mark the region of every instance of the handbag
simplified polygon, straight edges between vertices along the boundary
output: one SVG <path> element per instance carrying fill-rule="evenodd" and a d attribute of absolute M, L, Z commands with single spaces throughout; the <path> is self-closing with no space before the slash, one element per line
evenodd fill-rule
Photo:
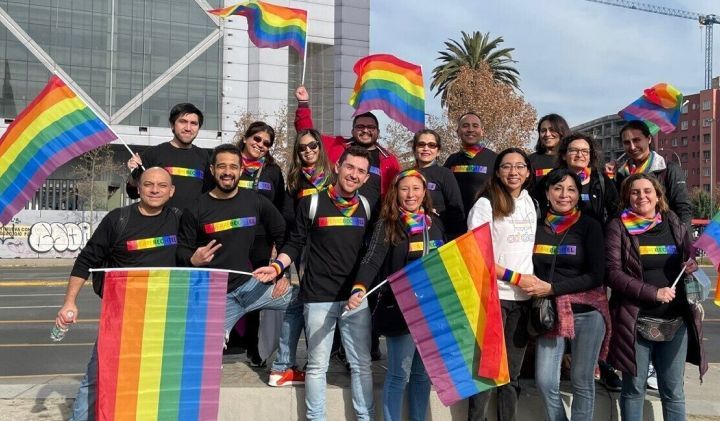
<path fill-rule="evenodd" d="M 678 317 L 670 320 L 644 316 L 640 316 L 637 320 L 636 329 L 637 333 L 645 339 L 654 342 L 665 342 L 672 341 L 677 331 L 683 323 L 683 317 Z"/>
<path fill-rule="evenodd" d="M 533 337 L 537 337 L 554 329 L 557 318 L 557 313 L 555 303 L 555 298 L 547 296 L 545 297 L 533 298 L 529 314 L 527 329 L 528 334 Z M 557 256 L 557 251 L 553 256 L 550 273 L 550 279 L 546 282 L 552 283 Z M 569 230 L 568 228 L 563 235 L 557 245 L 559 247 L 562 243 Z"/>

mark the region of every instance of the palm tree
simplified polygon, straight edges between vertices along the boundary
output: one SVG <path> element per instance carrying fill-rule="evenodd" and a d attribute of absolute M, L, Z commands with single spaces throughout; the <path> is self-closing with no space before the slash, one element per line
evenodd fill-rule
<path fill-rule="evenodd" d="M 446 51 L 439 51 L 439 59 L 442 63 L 433 70 L 433 77 L 430 88 L 437 89 L 435 96 L 441 93 L 441 105 L 445 105 L 448 91 L 454 82 L 460 69 L 465 66 L 474 69 L 478 69 L 482 63 L 487 64 L 492 72 L 494 80 L 500 83 L 507 84 L 519 89 L 519 72 L 511 64 L 516 63 L 511 54 L 514 48 L 497 49 L 504 40 L 501 36 L 491 40 L 488 33 L 482 34 L 476 30 L 471 35 L 461 30 L 462 37 L 461 41 L 451 40 L 445 42 Z"/>

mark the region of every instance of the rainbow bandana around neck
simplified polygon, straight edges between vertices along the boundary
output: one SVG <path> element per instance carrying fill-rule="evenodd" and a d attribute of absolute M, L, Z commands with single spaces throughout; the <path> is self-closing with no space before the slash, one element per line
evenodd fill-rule
<path fill-rule="evenodd" d="M 336 208 L 346 217 L 352 216 L 355 212 L 359 205 L 359 198 L 357 192 L 349 200 L 339 195 L 336 190 L 334 185 L 331 185 L 328 189 L 328 195 L 331 200 Z"/>
<path fill-rule="evenodd" d="M 426 215 L 422 207 L 420 207 L 417 212 L 407 212 L 399 208 L 401 221 L 408 235 L 411 236 L 416 234 L 421 233 L 426 225 Z"/>
<path fill-rule="evenodd" d="M 550 227 L 555 234 L 559 234 L 564 232 L 574 225 L 579 219 L 582 213 L 576 208 L 573 209 L 563 214 L 554 213 L 553 211 L 549 210 L 546 216 L 545 221 L 546 225 Z"/>
<path fill-rule="evenodd" d="M 321 190 L 327 181 L 327 177 L 324 171 L 317 171 L 316 167 L 302 167 L 301 171 L 304 176 L 316 189 Z"/>
<path fill-rule="evenodd" d="M 652 150 L 645 162 L 638 166 L 632 160 L 628 160 L 620 169 L 618 172 L 619 173 L 625 176 L 628 176 L 637 173 L 645 173 L 649 172 L 652 167 L 653 162 L 655 157 L 655 154 Z"/>
<path fill-rule="evenodd" d="M 621 220 L 630 235 L 638 235 L 648 231 L 658 224 L 662 222 L 662 217 L 660 212 L 657 212 L 653 218 L 645 218 L 637 214 L 629 209 L 625 209 L 621 214 Z"/>
<path fill-rule="evenodd" d="M 472 145 L 462 145 L 462 148 L 464 153 L 467 157 L 471 159 L 475 157 L 478 153 L 482 152 L 485 149 L 483 145 L 479 144 L 476 144 Z"/>
<path fill-rule="evenodd" d="M 262 168 L 265 162 L 265 156 L 262 157 L 256 160 L 254 159 L 247 158 L 244 156 L 242 156 L 243 173 L 248 174 L 246 175 L 252 176 L 261 168 Z"/>
<path fill-rule="evenodd" d="M 582 183 L 585 183 L 585 181 L 590 179 L 592 170 L 590 167 L 586 167 L 577 173 Z"/>

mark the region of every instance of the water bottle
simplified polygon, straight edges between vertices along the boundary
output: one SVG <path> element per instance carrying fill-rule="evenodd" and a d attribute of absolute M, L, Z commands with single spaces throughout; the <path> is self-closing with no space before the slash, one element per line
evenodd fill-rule
<path fill-rule="evenodd" d="M 54 342 L 59 342 L 63 340 L 66 334 L 69 330 L 69 327 L 62 328 L 56 325 L 52 329 L 50 333 L 50 339 Z M 74 313 L 71 311 L 67 311 L 66 315 L 68 319 L 72 319 Z"/>

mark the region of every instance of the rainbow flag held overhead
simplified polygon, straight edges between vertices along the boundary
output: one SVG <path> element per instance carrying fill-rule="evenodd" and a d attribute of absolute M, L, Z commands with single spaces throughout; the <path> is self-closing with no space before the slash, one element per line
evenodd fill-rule
<path fill-rule="evenodd" d="M 702 233 L 694 243 L 694 247 L 704 250 L 708 258 L 712 261 L 714 266 L 718 269 L 718 278 L 715 290 L 714 303 L 720 307 L 720 212 L 717 212 Z"/>
<path fill-rule="evenodd" d="M 260 1 L 251 1 L 231 6 L 207 11 L 222 18 L 227 18 L 233 15 L 241 15 L 246 17 L 248 22 L 248 31 L 251 41 L 259 48 L 271 48 L 275 49 L 289 46 L 295 49 L 300 56 L 304 56 L 307 32 L 307 10 L 291 8 Z"/>
<path fill-rule="evenodd" d="M 638 120 L 645 122 L 649 129 L 654 136 L 659 130 L 666 134 L 674 131 L 679 119 L 683 102 L 683 94 L 673 86 L 667 83 L 659 83 L 645 90 L 644 95 L 620 111 L 619 110 L 618 115 L 627 121 Z"/>
<path fill-rule="evenodd" d="M 228 273 L 220 270 L 188 268 L 111 269 L 105 275 L 98 343 L 98 385 L 97 414 L 99 420 L 172 420 L 176 419 L 217 420 L 218 412 L 224 330 L 225 301 Z"/>
<path fill-rule="evenodd" d="M 43 90 L 15 119 L 9 126 L 0 140 L 0 223 L 5 224 L 30 201 L 44 181 L 59 167 L 75 157 L 105 144 L 117 138 L 108 126 L 57 76 L 52 76 Z"/>
<path fill-rule="evenodd" d="M 375 54 L 360 59 L 355 65 L 353 69 L 357 76 L 357 80 L 348 103 L 355 108 L 354 116 L 373 110 L 382 110 L 391 118 L 414 132 L 421 130 L 425 127 L 425 96 L 422 70 L 420 66 L 401 60 L 391 54 Z"/>
<path fill-rule="evenodd" d="M 509 382 L 509 376 L 502 321 L 495 274 L 491 235 L 489 225 L 485 224 L 469 232 L 412 263 L 392 275 L 388 279 L 427 371 L 442 403 L 447 406 L 478 393 Z"/>

